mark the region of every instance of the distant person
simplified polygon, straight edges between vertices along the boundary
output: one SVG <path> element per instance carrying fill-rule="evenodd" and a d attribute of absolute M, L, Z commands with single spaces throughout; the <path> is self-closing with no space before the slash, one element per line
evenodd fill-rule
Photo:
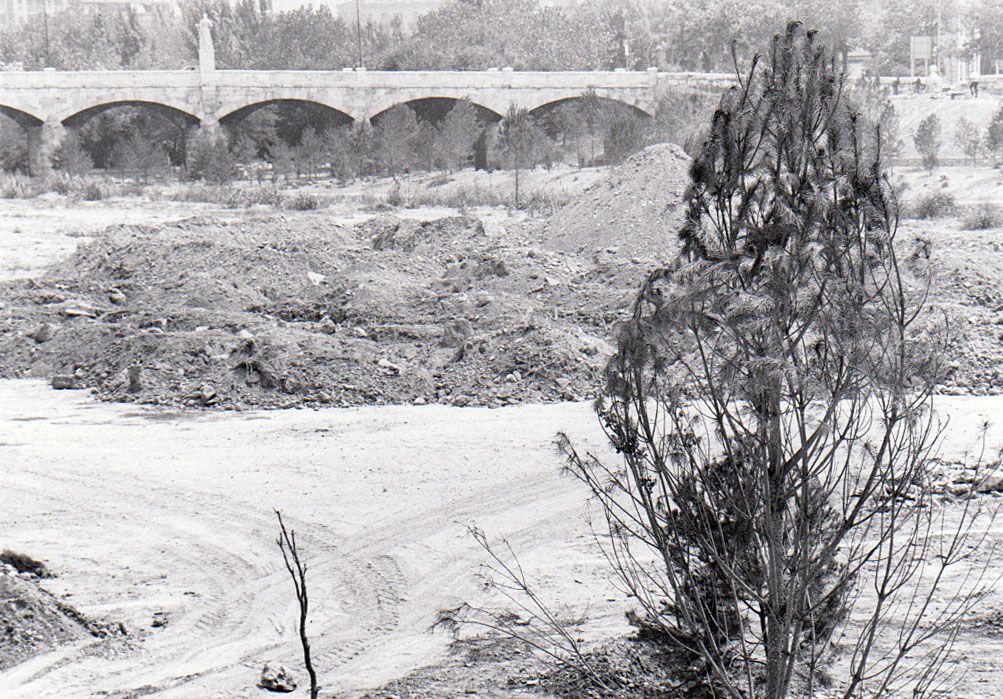
<path fill-rule="evenodd" d="M 914 83 L 914 91 L 917 95 L 923 91 L 923 86 L 922 81 L 918 76 Z"/>
<path fill-rule="evenodd" d="M 901 86 L 901 82 L 899 78 L 900 77 L 896 77 L 892 83 L 892 89 L 893 95 L 898 95 L 900 91 Z"/>
<path fill-rule="evenodd" d="M 979 81 L 973 78 L 970 82 L 969 88 L 971 96 L 977 98 L 979 95 Z"/>

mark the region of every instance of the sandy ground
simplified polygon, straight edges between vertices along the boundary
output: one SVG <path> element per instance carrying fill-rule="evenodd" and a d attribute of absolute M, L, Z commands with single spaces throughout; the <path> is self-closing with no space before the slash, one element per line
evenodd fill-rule
<path fill-rule="evenodd" d="M 309 561 L 313 611 L 310 630 L 324 686 L 344 697 L 443 658 L 448 638 L 428 630 L 438 610 L 480 598 L 478 566 L 485 558 L 463 530 L 469 524 L 510 539 L 530 575 L 552 601 L 583 609 L 604 633 L 623 630 L 617 619 L 627 605 L 621 597 L 609 602 L 605 571 L 585 521 L 586 495 L 576 481 L 558 475 L 559 462 L 550 444 L 556 430 L 568 429 L 577 442 L 602 450 L 602 437 L 588 405 L 577 403 L 490 409 L 423 406 L 193 415 L 99 403 L 83 392 L 54 392 L 40 382 L 0 382 L 0 458 L 3 462 L 5 543 L 43 559 L 60 576 L 44 584 L 88 615 L 123 621 L 131 637 L 68 645 L 0 675 L 3 696 L 74 697 L 99 696 L 254 697 L 261 664 L 273 660 L 297 669 L 294 601 L 276 547 L 273 507 L 281 509 L 295 528 Z M 957 456 L 970 447 L 981 423 L 1003 414 L 1001 397 L 943 397 L 938 405 L 953 418 L 944 456 Z M 978 689 L 999 686 L 1003 673 L 992 643 L 967 643 L 961 666 L 972 670 L 966 697 L 995 696 Z M 164 628 L 150 627 L 157 611 L 169 621 Z M 1001 424 L 995 424 L 989 439 L 1003 442 Z"/>
<path fill-rule="evenodd" d="M 587 404 L 516 407 L 502 410 L 413 407 L 207 415 L 172 414 L 97 403 L 84 392 L 54 392 L 39 382 L 0 383 L 0 458 L 3 462 L 5 544 L 46 560 L 60 576 L 45 585 L 86 614 L 121 620 L 133 635 L 126 641 L 95 641 L 64 647 L 0 675 L 0 687 L 17 688 L 16 696 L 106 696 L 251 697 L 262 663 L 275 660 L 297 668 L 294 598 L 276 547 L 273 507 L 281 509 L 297 531 L 310 566 L 312 616 L 311 633 L 324 685 L 339 692 L 372 687 L 440 657 L 449 639 L 427 631 L 438 610 L 478 596 L 477 566 L 484 558 L 464 531 L 467 524 L 510 539 L 528 570 L 542 582 L 556 603 L 604 600 L 602 567 L 584 519 L 585 493 L 573 479 L 559 477 L 559 461 L 549 442 L 564 427 L 597 448 L 602 441 Z M 168 617 L 167 627 L 151 629 L 155 611 Z"/>
<path fill-rule="evenodd" d="M 47 196 L 29 200 L 0 200 L 0 279 L 26 278 L 37 275 L 41 268 L 71 255 L 78 245 L 91 239 L 90 233 L 99 231 L 109 226 L 128 224 L 156 224 L 179 220 L 211 209 L 201 204 L 169 202 L 152 202 L 135 199 L 110 202 L 73 202 L 62 196 Z M 224 212 L 214 211 L 215 216 Z"/>

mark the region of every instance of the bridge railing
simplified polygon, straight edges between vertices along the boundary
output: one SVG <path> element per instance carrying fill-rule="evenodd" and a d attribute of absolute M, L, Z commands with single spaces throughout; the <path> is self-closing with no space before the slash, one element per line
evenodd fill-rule
<path fill-rule="evenodd" d="M 9 89 L 158 87 L 195 87 L 206 85 L 225 87 L 265 87 L 386 88 L 397 89 L 439 87 L 462 89 L 524 88 L 528 89 L 569 88 L 585 90 L 591 87 L 601 87 L 605 89 L 642 89 L 675 84 L 725 87 L 733 82 L 733 77 L 721 74 L 693 73 L 661 73 L 654 71 L 468 71 L 278 71 L 220 70 L 204 73 L 193 70 L 166 71 L 0 71 L 0 88 Z"/>

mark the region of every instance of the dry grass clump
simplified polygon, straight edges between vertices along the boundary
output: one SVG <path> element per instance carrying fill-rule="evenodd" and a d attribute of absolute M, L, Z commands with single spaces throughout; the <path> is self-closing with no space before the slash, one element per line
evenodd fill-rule
<path fill-rule="evenodd" d="M 28 199 L 35 198 L 46 191 L 44 184 L 41 180 L 23 175 L 11 173 L 0 173 L 0 199 Z"/>
<path fill-rule="evenodd" d="M 422 185 L 399 184 L 383 195 L 370 195 L 365 198 L 365 204 L 375 208 L 390 206 L 405 208 L 436 207 L 447 207 L 462 210 L 475 207 L 512 207 L 514 204 L 511 192 L 506 189 L 478 184 L 459 185 L 447 188 L 440 182 L 433 181 Z M 549 215 L 567 204 L 572 199 L 568 193 L 540 191 L 523 192 L 520 198 L 519 208 L 535 213 Z"/>
<path fill-rule="evenodd" d="M 992 203 L 984 202 L 972 206 L 966 207 L 962 217 L 962 228 L 966 230 L 985 230 L 997 228 L 1003 225 L 1003 209 L 998 205 Z"/>
<path fill-rule="evenodd" d="M 282 192 L 276 187 L 243 187 L 230 184 L 221 185 L 193 184 L 170 192 L 167 196 L 170 200 L 190 202 L 210 203 L 233 209 L 248 208 L 259 205 L 277 207 L 282 206 L 285 198 Z"/>
<path fill-rule="evenodd" d="M 921 195 L 910 203 L 905 209 L 905 217 L 917 219 L 936 219 L 943 218 L 953 215 L 957 210 L 957 205 L 954 196 L 947 192 L 932 192 Z"/>
<path fill-rule="evenodd" d="M 305 211 L 314 210 L 320 207 L 320 202 L 317 196 L 309 193 L 299 192 L 287 198 L 284 203 L 285 208 L 293 210 Z"/>

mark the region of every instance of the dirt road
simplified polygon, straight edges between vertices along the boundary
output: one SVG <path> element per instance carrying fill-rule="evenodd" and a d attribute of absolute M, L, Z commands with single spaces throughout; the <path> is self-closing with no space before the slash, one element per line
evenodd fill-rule
<path fill-rule="evenodd" d="M 276 547 L 273 507 L 280 508 L 296 530 L 309 562 L 314 646 L 325 687 L 341 691 L 372 687 L 439 657 L 448 638 L 426 632 L 438 610 L 478 595 L 477 565 L 483 558 L 463 529 L 467 523 L 510 538 L 528 569 L 561 601 L 589 600 L 602 573 L 582 512 L 586 496 L 573 480 L 558 476 L 558 458 L 549 444 L 556 430 L 566 428 L 598 447 L 600 436 L 587 404 L 528 406 L 500 410 L 414 407 L 185 416 L 97 403 L 82 392 L 55 392 L 37 381 L 0 383 L 0 488 L 4 494 L 5 544 L 46 560 L 60 576 L 45 585 L 87 614 L 123 621 L 131 637 L 68 646 L 0 675 L 0 685 L 15 696 L 79 697 L 92 696 L 237 697 L 258 695 L 254 685 L 264 661 L 278 661 L 298 670 L 294 598 Z M 165 612 L 167 626 L 151 628 L 154 612 Z"/>

